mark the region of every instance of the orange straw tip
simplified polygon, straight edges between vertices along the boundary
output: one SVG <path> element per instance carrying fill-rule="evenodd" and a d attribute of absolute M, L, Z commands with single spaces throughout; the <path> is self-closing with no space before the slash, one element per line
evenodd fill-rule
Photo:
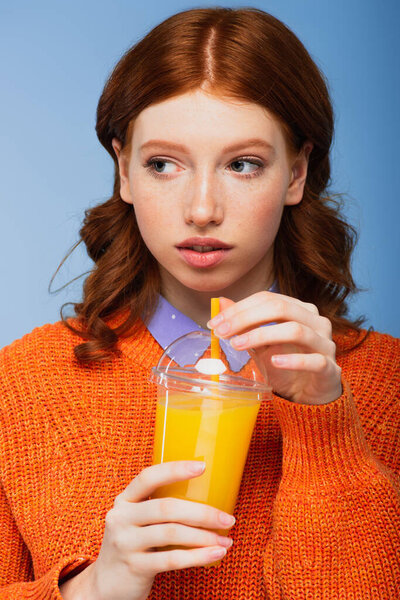
<path fill-rule="evenodd" d="M 211 330 L 211 358 L 216 359 L 220 359 L 220 351 L 219 338 L 215 335 L 213 330 Z M 211 298 L 211 319 L 215 317 L 219 312 L 219 298 Z M 212 380 L 218 382 L 220 377 L 216 374 L 217 375 L 212 375 Z"/>
<path fill-rule="evenodd" d="M 220 303 L 219 298 L 211 298 L 211 319 L 215 317 L 220 311 Z"/>

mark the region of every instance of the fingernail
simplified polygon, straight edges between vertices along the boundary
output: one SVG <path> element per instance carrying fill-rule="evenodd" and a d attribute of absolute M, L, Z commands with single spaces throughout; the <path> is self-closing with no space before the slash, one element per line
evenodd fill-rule
<path fill-rule="evenodd" d="M 224 335 L 228 333 L 230 329 L 230 324 L 226 322 L 225 322 L 215 328 L 215 333 L 222 335 Z"/>
<path fill-rule="evenodd" d="M 230 342 L 232 346 L 236 347 L 237 348 L 243 347 L 247 345 L 249 337 L 247 334 L 245 334 L 243 335 L 234 337 Z"/>
<path fill-rule="evenodd" d="M 222 558 L 226 553 L 226 548 L 217 548 L 219 549 L 215 549 L 210 552 L 210 556 L 213 558 Z"/>
<path fill-rule="evenodd" d="M 197 461 L 190 464 L 189 469 L 190 473 L 194 474 L 198 474 L 205 470 L 206 465 L 204 461 Z"/>
<path fill-rule="evenodd" d="M 218 536 L 218 544 L 219 544 L 227 548 L 231 547 L 232 543 L 233 545 L 233 540 L 230 538 L 222 536 Z"/>
<path fill-rule="evenodd" d="M 228 526 L 232 526 L 235 522 L 236 521 L 235 517 L 232 516 L 225 513 L 221 513 L 219 517 L 222 524 Z"/>
<path fill-rule="evenodd" d="M 217 325 L 223 321 L 223 316 L 222 314 L 218 314 L 212 319 L 208 321 L 207 326 L 210 326 L 211 328 L 215 328 Z"/>
<path fill-rule="evenodd" d="M 273 356 L 272 357 L 272 362 L 275 364 L 279 365 L 283 365 L 287 363 L 287 357 L 283 355 L 275 355 Z"/>

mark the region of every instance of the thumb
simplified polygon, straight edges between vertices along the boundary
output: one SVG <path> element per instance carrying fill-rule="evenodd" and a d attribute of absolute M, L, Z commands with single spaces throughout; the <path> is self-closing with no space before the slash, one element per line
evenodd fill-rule
<path fill-rule="evenodd" d="M 220 312 L 224 310 L 230 306 L 235 304 L 235 302 L 227 298 L 223 297 L 219 297 L 220 303 Z"/>

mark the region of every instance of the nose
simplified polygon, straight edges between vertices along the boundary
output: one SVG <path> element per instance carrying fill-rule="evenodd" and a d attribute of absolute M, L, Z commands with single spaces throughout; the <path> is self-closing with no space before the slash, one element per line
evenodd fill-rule
<path fill-rule="evenodd" d="M 185 206 L 185 223 L 196 225 L 199 227 L 204 227 L 209 224 L 219 225 L 223 219 L 222 196 L 216 187 L 218 187 L 213 174 L 205 170 L 196 174 L 190 185 L 190 189 Z"/>

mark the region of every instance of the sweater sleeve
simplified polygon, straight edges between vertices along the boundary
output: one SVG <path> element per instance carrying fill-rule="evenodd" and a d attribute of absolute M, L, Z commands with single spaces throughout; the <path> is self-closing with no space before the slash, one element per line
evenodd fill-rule
<path fill-rule="evenodd" d="M 264 557 L 264 577 L 266 589 L 271 600 L 304 600 L 310 598 L 349 600 L 355 598 L 366 600 L 397 600 L 400 592 L 400 479 L 398 474 L 390 469 L 374 456 L 366 440 L 349 384 L 343 380 L 343 394 L 330 404 L 320 406 L 299 404 L 274 396 L 273 406 L 281 427 L 283 442 L 282 477 L 273 508 L 272 529 Z"/>
<path fill-rule="evenodd" d="M 36 600 L 63 600 L 58 586 L 68 578 L 76 575 L 94 561 L 95 557 L 79 555 L 61 556 L 57 558 L 49 571 L 42 576 L 35 579 L 34 567 L 31 554 L 26 544 L 18 526 L 5 490 L 2 469 L 9 470 L 14 474 L 18 469 L 18 461 L 13 461 L 10 449 L 4 442 L 4 432 L 9 430 L 9 423 L 3 420 L 3 406 L 7 399 L 11 399 L 13 395 L 6 383 L 6 369 L 4 365 L 4 357 L 8 348 L 0 350 L 0 497 L 0 600 L 21 600 L 25 599 Z M 3 467 L 9 460 L 9 467 Z M 18 442 L 14 447 L 19 448 Z M 36 526 L 40 527 L 40 523 Z"/>
<path fill-rule="evenodd" d="M 61 558 L 48 573 L 34 581 L 32 562 L 29 551 L 24 542 L 13 517 L 2 486 L 0 484 L 0 600 L 21 600 L 25 598 L 32 600 L 62 600 L 58 584 L 72 576 L 77 574 L 94 560 L 88 556 L 71 556 Z"/>

